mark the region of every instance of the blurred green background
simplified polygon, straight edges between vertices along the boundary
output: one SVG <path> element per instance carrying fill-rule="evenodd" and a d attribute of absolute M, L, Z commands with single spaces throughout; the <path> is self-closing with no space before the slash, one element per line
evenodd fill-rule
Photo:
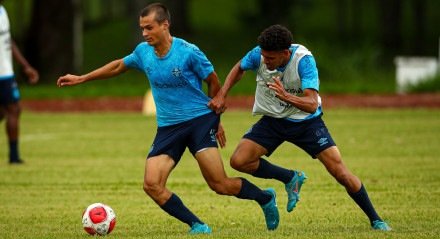
<path fill-rule="evenodd" d="M 172 14 L 172 34 L 186 39 L 199 46 L 213 63 L 222 82 L 232 66 L 248 51 L 256 45 L 256 36 L 267 26 L 278 23 L 288 26 L 294 34 L 295 42 L 305 45 L 314 55 L 317 61 L 321 84 L 321 93 L 326 94 L 350 93 L 355 94 L 387 94 L 396 92 L 394 57 L 400 55 L 438 57 L 440 29 L 440 1 L 435 0 L 278 0 L 164 0 Z M 138 12 L 151 1 L 125 0 L 6 0 L 2 2 L 8 11 L 12 27 L 12 34 L 26 56 L 42 73 L 41 83 L 36 86 L 27 86 L 19 69 L 16 70 L 23 98 L 89 97 L 104 96 L 142 96 L 149 86 L 143 74 L 134 71 L 104 82 L 94 82 L 67 89 L 56 89 L 55 84 L 57 77 L 66 73 L 84 73 L 101 66 L 114 59 L 127 56 L 142 39 L 137 26 Z M 237 95 L 254 93 L 254 74 L 249 72 L 231 93 Z M 429 81 L 413 87 L 412 91 L 423 92 L 440 91 L 440 77 L 435 77 Z"/>

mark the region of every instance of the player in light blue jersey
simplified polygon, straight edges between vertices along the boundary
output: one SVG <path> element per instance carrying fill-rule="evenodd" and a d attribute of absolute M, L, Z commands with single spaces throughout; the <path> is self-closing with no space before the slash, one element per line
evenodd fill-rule
<path fill-rule="evenodd" d="M 273 189 L 262 190 L 243 178 L 231 178 L 226 175 L 217 145 L 217 140 L 222 148 L 225 144 L 225 135 L 220 123 L 220 115 L 208 107 L 208 103 L 220 88 L 220 83 L 212 65 L 203 52 L 194 45 L 171 35 L 169 31 L 170 23 L 170 16 L 166 7 L 159 3 L 152 3 L 142 10 L 140 17 L 140 26 L 145 42 L 138 44 L 133 53 L 123 58 L 111 62 L 87 74 L 79 76 L 70 74 L 60 77 L 57 82 L 59 87 L 74 85 L 97 79 L 105 79 L 122 73 L 131 68 L 144 72 L 150 83 L 157 111 L 158 130 L 145 163 L 144 191 L 167 213 L 190 226 L 189 234 L 202 234 L 211 233 L 211 228 L 191 212 L 183 203 L 180 198 L 166 187 L 168 177 L 179 161 L 187 147 L 197 161 L 203 176 L 211 189 L 222 195 L 232 195 L 238 198 L 254 200 L 262 207 L 268 229 L 273 230 L 277 228 L 279 220 L 278 210 Z M 202 81 L 208 84 L 208 97 L 202 90 Z M 220 113 L 225 109 L 217 109 Z"/>
<path fill-rule="evenodd" d="M 306 178 L 305 173 L 300 171 L 286 169 L 273 164 L 262 158 L 263 155 L 270 156 L 279 145 L 286 141 L 298 146 L 314 158 L 318 158 L 328 171 L 346 190 L 350 196 L 359 206 L 369 218 L 372 228 L 379 230 L 387 231 L 392 230 L 377 214 L 361 181 L 344 165 L 339 151 L 321 117 L 322 113 L 321 100 L 319 93 L 319 79 L 315 60 L 311 52 L 301 45 L 293 44 L 292 35 L 288 29 L 280 25 L 273 25 L 264 30 L 258 38 L 259 45 L 245 55 L 231 70 L 227 77 L 223 87 L 209 104 L 214 110 L 221 111 L 225 106 L 225 98 L 230 89 L 241 79 L 245 71 L 252 70 L 256 72 L 256 85 L 255 102 L 253 108 L 253 115 L 263 115 L 261 119 L 246 133 L 233 154 L 230 162 L 233 168 L 260 178 L 275 179 L 284 183 L 288 198 L 286 209 L 289 213 L 294 209 L 299 199 L 300 190 Z"/>
<path fill-rule="evenodd" d="M 19 153 L 19 120 L 21 112 L 20 99 L 20 95 L 13 68 L 13 58 L 19 63 L 27 77 L 30 84 L 34 84 L 38 82 L 39 78 L 39 74 L 37 70 L 32 67 L 21 53 L 19 49 L 11 37 L 10 30 L 10 22 L 5 8 L 1 4 L 2 0 L 0 0 L 0 122 L 5 118 L 6 120 L 6 129 L 9 147 L 9 163 L 14 165 L 23 163 Z"/>

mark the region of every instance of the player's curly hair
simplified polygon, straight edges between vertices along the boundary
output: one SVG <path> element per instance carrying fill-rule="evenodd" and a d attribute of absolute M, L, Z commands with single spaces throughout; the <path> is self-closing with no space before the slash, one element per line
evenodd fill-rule
<path fill-rule="evenodd" d="M 281 25 L 273 25 L 262 31 L 262 32 L 257 39 L 257 41 L 261 49 L 269 51 L 280 51 L 284 50 L 289 49 L 289 48 L 293 42 L 293 37 L 291 32 L 285 27 Z"/>

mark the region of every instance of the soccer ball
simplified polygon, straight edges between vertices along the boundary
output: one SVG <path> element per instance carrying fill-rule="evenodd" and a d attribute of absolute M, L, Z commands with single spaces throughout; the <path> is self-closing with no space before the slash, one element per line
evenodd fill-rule
<path fill-rule="evenodd" d="M 110 233 L 114 229 L 116 222 L 116 216 L 112 208 L 102 203 L 95 203 L 88 206 L 83 213 L 82 217 L 82 221 L 83 227 L 86 232 L 91 235 L 106 235 Z"/>

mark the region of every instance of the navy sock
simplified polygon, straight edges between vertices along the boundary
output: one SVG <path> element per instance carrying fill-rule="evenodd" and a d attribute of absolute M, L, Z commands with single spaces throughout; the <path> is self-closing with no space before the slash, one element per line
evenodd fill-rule
<path fill-rule="evenodd" d="M 286 184 L 286 183 L 290 182 L 294 175 L 294 171 L 283 168 L 273 164 L 262 158 L 260 158 L 259 165 L 258 169 L 254 172 L 252 174 L 253 176 L 261 178 L 270 179 L 275 179 L 280 181 Z"/>
<path fill-rule="evenodd" d="M 382 220 L 378 215 L 373 206 L 370 200 L 366 190 L 363 184 L 362 184 L 361 188 L 358 192 L 354 193 L 349 193 L 350 196 L 364 212 L 368 217 L 371 223 L 376 220 Z"/>
<path fill-rule="evenodd" d="M 169 200 L 163 205 L 159 206 L 170 215 L 187 224 L 191 227 L 195 222 L 202 224 L 204 223 L 198 218 L 186 207 L 178 196 L 173 193 Z"/>
<path fill-rule="evenodd" d="M 237 198 L 244 199 L 254 200 L 258 202 L 261 206 L 267 203 L 271 200 L 272 196 L 272 195 L 262 190 L 247 180 L 243 178 L 239 178 L 242 180 L 242 186 L 240 191 L 236 196 Z"/>
<path fill-rule="evenodd" d="M 16 140 L 14 141 L 9 141 L 9 156 L 10 162 L 14 161 L 18 161 L 19 160 L 18 145 L 18 141 Z"/>

